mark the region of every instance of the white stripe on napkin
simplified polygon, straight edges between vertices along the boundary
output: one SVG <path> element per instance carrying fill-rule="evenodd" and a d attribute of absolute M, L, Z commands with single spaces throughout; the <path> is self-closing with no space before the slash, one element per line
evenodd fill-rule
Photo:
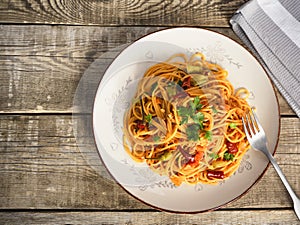
<path fill-rule="evenodd" d="M 261 8 L 273 21 L 290 39 L 292 41 L 300 48 L 300 22 L 287 11 L 278 0 L 269 1 L 261 0 L 257 0 L 258 4 Z"/>

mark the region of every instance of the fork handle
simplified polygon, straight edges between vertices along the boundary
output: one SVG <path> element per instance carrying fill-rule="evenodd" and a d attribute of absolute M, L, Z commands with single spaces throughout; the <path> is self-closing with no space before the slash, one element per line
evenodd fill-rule
<path fill-rule="evenodd" d="M 278 174 L 282 182 L 286 188 L 292 199 L 293 200 L 295 212 L 299 220 L 300 220 L 300 200 L 298 196 L 296 194 L 291 187 L 289 183 L 279 166 L 274 158 L 271 153 L 267 150 L 262 152 L 264 152 L 264 153 L 268 158 L 272 164 L 274 168 Z"/>

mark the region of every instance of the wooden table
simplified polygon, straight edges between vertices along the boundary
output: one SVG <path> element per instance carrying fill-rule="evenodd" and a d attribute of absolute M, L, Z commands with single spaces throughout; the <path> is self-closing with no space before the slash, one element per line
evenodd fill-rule
<path fill-rule="evenodd" d="M 188 26 L 196 26 L 220 32 L 241 43 L 232 31 L 228 22 L 233 13 L 247 0 L 213 0 L 209 1 L 167 0 L 119 0 L 95 0 L 91 1 L 75 0 L 64 1 L 54 0 L 1 0 L 0 5 L 0 181 L 0 224 L 188 224 L 299 224 L 292 208 L 291 200 L 273 168 L 269 167 L 262 179 L 243 197 L 219 210 L 200 214 L 172 214 L 158 211 L 145 205 L 126 193 L 123 189 L 116 184 L 107 182 L 86 162 L 77 145 L 73 132 L 73 99 L 76 88 L 84 72 L 93 61 L 109 50 L 123 44 L 130 43 L 147 34 L 167 27 Z M 275 157 L 297 194 L 300 195 L 300 121 L 278 92 L 281 114 L 281 131 L 279 143 Z"/>

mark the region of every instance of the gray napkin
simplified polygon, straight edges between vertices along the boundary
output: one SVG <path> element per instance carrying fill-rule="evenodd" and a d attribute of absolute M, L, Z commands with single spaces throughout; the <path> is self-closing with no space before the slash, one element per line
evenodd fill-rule
<path fill-rule="evenodd" d="M 239 37 L 249 48 L 265 68 L 271 79 L 294 111 L 300 118 L 300 2 L 297 0 L 250 0 L 241 7 L 234 15 L 230 21 L 233 30 Z"/>

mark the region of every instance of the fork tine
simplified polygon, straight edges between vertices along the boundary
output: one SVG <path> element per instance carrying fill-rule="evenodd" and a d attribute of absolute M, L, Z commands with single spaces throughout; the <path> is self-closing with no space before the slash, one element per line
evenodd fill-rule
<path fill-rule="evenodd" d="M 252 108 L 251 107 L 252 114 L 254 118 L 256 126 L 257 127 L 259 132 L 264 132 L 262 127 L 256 114 Z"/>
<path fill-rule="evenodd" d="M 248 139 L 253 137 L 259 130 L 260 125 L 258 124 L 257 117 L 254 113 L 253 109 L 251 108 L 242 118 L 243 125 L 245 133 Z"/>
<path fill-rule="evenodd" d="M 252 124 L 252 122 L 248 112 L 247 112 L 243 118 L 242 119 L 245 132 L 248 139 L 252 137 L 254 134 L 251 128 Z"/>
<path fill-rule="evenodd" d="M 248 124 L 247 120 L 246 115 L 242 117 L 242 121 L 244 129 L 244 131 L 248 140 L 251 138 L 251 137 L 248 131 L 247 124 Z"/>
<path fill-rule="evenodd" d="M 257 121 L 256 120 L 254 116 L 254 112 L 252 108 L 251 107 L 251 111 L 248 112 L 249 121 L 250 121 L 249 123 L 250 129 L 252 132 L 251 131 L 252 136 L 256 134 L 258 131 Z"/>
<path fill-rule="evenodd" d="M 253 116 L 250 111 L 248 112 L 249 122 L 250 120 L 249 124 L 251 132 L 252 137 L 257 133 L 256 124 L 255 124 L 256 122 L 253 117 Z"/>

